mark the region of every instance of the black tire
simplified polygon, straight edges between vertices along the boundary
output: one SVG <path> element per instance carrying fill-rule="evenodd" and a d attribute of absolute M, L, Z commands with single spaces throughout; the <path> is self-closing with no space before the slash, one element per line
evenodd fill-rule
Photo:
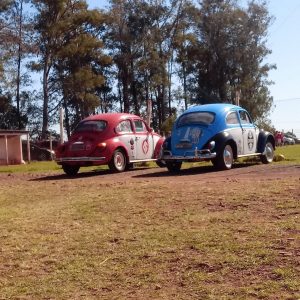
<path fill-rule="evenodd" d="M 157 160 L 156 162 L 157 166 L 162 167 L 160 168 L 165 168 L 167 166 L 165 161 L 161 160 Z"/>
<path fill-rule="evenodd" d="M 167 163 L 166 161 L 166 166 L 169 171 L 169 172 L 176 173 L 174 172 L 179 172 L 181 168 L 182 164 L 182 162 L 172 161 L 168 161 Z"/>
<path fill-rule="evenodd" d="M 220 152 L 218 153 L 216 158 L 212 160 L 213 165 L 218 169 L 221 170 L 228 170 L 232 168 L 234 158 L 233 155 L 233 151 L 231 145 L 227 144 L 226 144 Z"/>
<path fill-rule="evenodd" d="M 126 164 L 126 168 L 124 169 L 127 171 L 135 169 L 134 168 L 134 164 L 132 163 L 128 163 L 130 164 Z"/>
<path fill-rule="evenodd" d="M 62 167 L 65 173 L 69 176 L 73 176 L 77 175 L 78 172 L 80 168 L 79 166 L 63 165 Z"/>
<path fill-rule="evenodd" d="M 112 158 L 109 164 L 110 171 L 111 170 L 115 172 L 123 172 L 126 168 L 127 164 L 127 160 L 125 155 L 123 151 L 119 149 L 118 149 L 114 151 Z"/>
<path fill-rule="evenodd" d="M 267 142 L 263 153 L 260 157 L 262 163 L 267 164 L 271 163 L 273 161 L 274 157 L 274 148 L 272 143 L 268 141 Z"/>

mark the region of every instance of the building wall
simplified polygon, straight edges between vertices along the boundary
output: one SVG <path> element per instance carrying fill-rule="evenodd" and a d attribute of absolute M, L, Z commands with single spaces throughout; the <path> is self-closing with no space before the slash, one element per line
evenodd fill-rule
<path fill-rule="evenodd" d="M 8 157 L 8 164 L 21 164 L 23 159 L 22 155 L 21 136 L 17 135 L 18 136 L 9 136 L 8 134 L 7 139 L 7 154 L 6 151 L 6 147 L 5 136 L 0 136 L 0 165 L 6 165 L 7 163 L 7 155 Z"/>

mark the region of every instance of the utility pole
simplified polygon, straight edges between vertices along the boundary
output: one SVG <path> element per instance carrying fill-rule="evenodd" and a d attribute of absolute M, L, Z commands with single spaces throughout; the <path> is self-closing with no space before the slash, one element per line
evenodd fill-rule
<path fill-rule="evenodd" d="M 61 107 L 59 111 L 60 111 L 60 144 L 63 144 L 64 140 L 64 130 L 63 126 L 64 112 L 63 108 Z"/>

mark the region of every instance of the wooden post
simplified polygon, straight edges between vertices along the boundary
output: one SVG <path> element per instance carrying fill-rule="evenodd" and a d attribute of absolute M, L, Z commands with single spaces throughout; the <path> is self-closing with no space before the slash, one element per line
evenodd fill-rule
<path fill-rule="evenodd" d="M 63 144 L 64 140 L 64 136 L 62 135 L 64 135 L 63 124 L 63 112 L 64 114 L 63 109 L 61 106 L 60 111 L 60 144 Z"/>
<path fill-rule="evenodd" d="M 6 160 L 6 164 L 9 165 L 8 149 L 8 146 L 7 135 L 4 136 L 5 140 L 5 148 Z"/>
<path fill-rule="evenodd" d="M 27 160 L 28 158 L 28 163 L 32 162 L 31 161 L 30 145 L 29 138 L 29 134 L 27 134 L 27 157 L 28 155 Z"/>
<path fill-rule="evenodd" d="M 147 101 L 147 124 L 149 127 L 150 128 L 151 121 L 152 117 L 152 102 L 149 98 Z"/>

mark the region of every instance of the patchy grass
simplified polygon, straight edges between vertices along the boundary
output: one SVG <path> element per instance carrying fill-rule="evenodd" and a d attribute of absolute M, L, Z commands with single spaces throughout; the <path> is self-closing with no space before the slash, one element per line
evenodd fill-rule
<path fill-rule="evenodd" d="M 33 172 L 50 171 L 59 170 L 61 167 L 57 165 L 54 161 L 34 161 L 32 162 L 20 165 L 16 165 L 0 166 L 0 173 L 8 173 L 27 172 Z"/>
<path fill-rule="evenodd" d="M 0 182 L 0 299 L 240 299 L 300 299 L 300 247 L 299 238 L 300 232 L 299 177 L 244 181 L 228 179 L 228 175 L 217 181 L 205 180 L 205 176 L 189 176 L 188 181 L 183 181 L 183 177 L 164 177 L 154 180 L 150 178 L 131 177 L 113 174 L 105 176 L 87 176 L 70 179 L 53 177 L 41 178 L 24 178 L 20 175 L 14 175 Z"/>
<path fill-rule="evenodd" d="M 64 172 L 61 170 L 61 166 L 57 165 L 54 161 L 40 162 L 34 161 L 30 163 L 22 165 L 18 165 L 0 166 L 0 173 L 13 173 L 24 172 L 26 173 L 31 172 L 54 171 L 59 171 Z M 284 155 L 285 159 L 282 161 L 276 161 L 273 163 L 285 164 L 294 163 L 292 164 L 299 163 L 300 165 L 300 145 L 290 145 L 276 148 L 276 155 Z M 108 166 L 104 166 L 84 167 L 80 169 L 80 172 L 107 170 Z M 209 162 L 201 162 L 199 163 L 184 163 L 183 166 L 184 169 L 193 167 L 202 166 L 208 166 L 212 164 Z M 153 168 L 157 167 L 156 162 L 149 162 L 145 163 L 135 164 L 135 168 L 141 168 L 146 167 Z M 259 162 L 259 158 L 253 157 L 249 158 L 241 159 L 236 163 L 255 163 Z"/>
<path fill-rule="evenodd" d="M 283 162 L 279 162 L 281 163 L 288 162 L 296 163 L 300 163 L 300 144 L 295 144 L 297 145 L 290 145 L 279 147 L 276 148 L 276 153 L 277 155 L 281 154 L 284 155 L 285 159 Z"/>

